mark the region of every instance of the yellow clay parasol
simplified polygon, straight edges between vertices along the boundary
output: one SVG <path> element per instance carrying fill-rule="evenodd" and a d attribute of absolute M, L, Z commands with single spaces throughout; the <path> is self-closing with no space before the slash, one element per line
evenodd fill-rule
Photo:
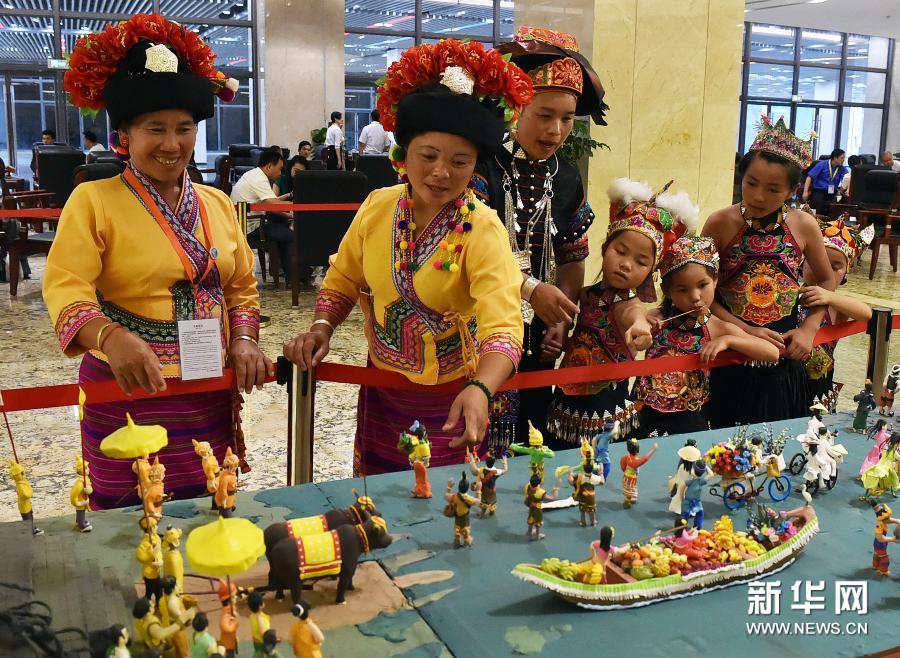
<path fill-rule="evenodd" d="M 166 429 L 159 425 L 136 425 L 130 415 L 126 413 L 127 424 L 106 437 L 101 443 L 100 450 L 107 457 L 122 459 L 131 459 L 149 455 L 157 452 L 168 445 L 168 438 Z"/>
<path fill-rule="evenodd" d="M 185 551 L 191 568 L 199 574 L 218 577 L 241 573 L 250 568 L 265 552 L 265 548 L 263 531 L 248 520 L 240 517 L 228 518 L 219 517 L 217 520 L 190 531 L 186 544 Z"/>

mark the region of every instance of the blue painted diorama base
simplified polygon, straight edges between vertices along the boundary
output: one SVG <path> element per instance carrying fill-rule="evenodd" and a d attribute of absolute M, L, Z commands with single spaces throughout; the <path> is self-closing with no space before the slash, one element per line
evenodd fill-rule
<path fill-rule="evenodd" d="M 391 547 L 368 556 L 379 561 L 392 577 L 424 570 L 450 570 L 455 576 L 449 580 L 406 588 L 405 595 L 447 648 L 456 656 L 495 656 L 521 654 L 671 656 L 675 655 L 796 656 L 857 656 L 900 646 L 897 618 L 900 596 L 897 577 L 882 580 L 871 568 L 874 514 L 868 505 L 858 500 L 863 491 L 855 477 L 872 441 L 850 430 L 851 416 L 839 413 L 825 419 L 849 453 L 834 490 L 818 492 L 813 501 L 821 529 L 795 562 L 767 580 L 780 582 L 780 614 L 751 615 L 747 584 L 635 609 L 604 611 L 584 610 L 509 574 L 519 562 L 539 563 L 545 557 L 584 560 L 599 528 L 579 528 L 577 507 L 545 512 L 544 541 L 527 541 L 523 491 L 529 476 L 528 457 L 510 459 L 510 472 L 499 479 L 497 516 L 482 520 L 472 513 L 473 548 L 453 549 L 453 521 L 442 515 L 447 478 L 459 479 L 463 466 L 430 469 L 429 475 L 435 497 L 429 500 L 412 499 L 409 494 L 414 482 L 412 472 L 369 477 L 365 487 L 385 517 L 396 539 Z M 686 436 L 659 438 L 659 451 L 639 472 L 639 502 L 629 510 L 623 508 L 619 460 L 625 451 L 622 443 L 610 446 L 613 465 L 608 482 L 597 490 L 598 523 L 615 526 L 615 545 L 640 539 L 672 524 L 666 482 L 677 466 L 676 452 Z M 352 502 L 351 487 L 365 490 L 361 479 L 238 494 L 237 511 L 263 525 L 273 520 L 321 513 L 333 506 L 344 507 Z M 390 622 L 380 618 L 358 626 L 360 634 L 326 633 L 325 655 L 363 655 L 367 636 L 402 618 Z M 133 522 L 116 522 L 116 511 L 95 519 L 91 542 L 133 552 Z M 836 612 L 836 581 L 866 581 L 868 613 Z M 824 609 L 804 613 L 791 605 L 807 601 L 806 584 L 824 583 Z M 546 489 L 552 489 L 555 467 L 579 464 L 579 452 L 572 449 L 546 462 Z M 774 504 L 764 492 L 759 501 L 786 510 L 805 504 L 799 493 L 802 479 L 786 472 L 795 487 L 789 499 Z M 708 529 L 727 509 L 706 491 L 703 499 Z M 731 431 L 720 430 L 694 434 L 701 451 L 726 438 Z M 770 424 L 775 433 L 788 427 L 791 437 L 806 431 L 806 418 Z M 777 622 L 788 624 L 788 630 L 750 633 L 748 623 Z M 744 509 L 732 512 L 735 529 L 743 529 L 748 514 Z M 187 531 L 210 518 L 201 514 L 180 524 Z M 787 462 L 801 448 L 792 437 L 783 453 Z M 418 655 L 440 655 L 440 645 L 422 645 Z M 181 517 L 191 516 L 190 502 L 171 507 Z M 122 563 L 123 552 L 110 551 L 110 563 Z M 853 635 L 858 623 L 867 625 L 866 635 Z M 196 510 L 208 508 L 208 500 L 197 500 Z M 641 441 L 642 452 L 648 451 L 654 440 Z M 896 545 L 889 545 L 893 559 L 900 560 Z M 352 637 L 352 645 L 342 646 L 343 637 Z M 560 496 L 572 492 L 565 482 Z M 365 595 L 358 590 L 347 597 Z"/>

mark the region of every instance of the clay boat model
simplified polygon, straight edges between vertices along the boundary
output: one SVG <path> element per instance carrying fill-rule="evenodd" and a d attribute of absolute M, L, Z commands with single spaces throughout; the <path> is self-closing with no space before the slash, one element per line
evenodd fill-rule
<path fill-rule="evenodd" d="M 613 549 L 604 567 L 589 560 L 576 563 L 551 558 L 539 564 L 519 564 L 511 571 L 515 577 L 548 590 L 568 601 L 587 609 L 604 610 L 631 608 L 702 593 L 760 579 L 786 568 L 795 560 L 818 530 L 818 521 L 814 508 L 808 506 L 782 513 L 776 520 L 788 519 L 792 526 L 792 535 L 775 543 L 765 540 L 757 541 L 743 532 L 731 532 L 731 518 L 726 516 L 716 522 L 714 532 L 702 531 L 696 542 L 708 544 L 699 560 L 695 551 L 688 560 L 676 545 L 674 537 L 658 538 L 647 544 L 631 544 Z M 629 564 L 639 560 L 646 570 L 642 571 Z"/>

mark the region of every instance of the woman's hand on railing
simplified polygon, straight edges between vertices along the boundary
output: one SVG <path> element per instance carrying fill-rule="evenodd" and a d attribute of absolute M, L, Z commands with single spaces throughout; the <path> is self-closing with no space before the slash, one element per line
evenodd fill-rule
<path fill-rule="evenodd" d="M 578 306 L 567 297 L 559 288 L 554 285 L 541 282 L 533 291 L 529 300 L 534 311 L 549 327 L 562 322 L 566 322 L 570 325 L 573 324 L 578 311 Z"/>
<path fill-rule="evenodd" d="M 243 393 L 250 393 L 255 385 L 260 391 L 267 378 L 273 376 L 275 369 L 271 360 L 266 357 L 255 342 L 247 340 L 233 340 L 230 347 L 229 355 L 230 363 L 234 370 L 235 383 L 239 391 Z"/>
<path fill-rule="evenodd" d="M 458 425 L 460 420 L 464 419 L 465 427 L 461 436 L 450 441 L 449 447 L 453 449 L 478 446 L 487 429 L 488 419 L 488 406 L 484 392 L 475 386 L 466 386 L 457 396 L 451 406 L 447 421 L 443 427 L 443 431 L 450 431 Z"/>
<path fill-rule="evenodd" d="M 130 395 L 134 389 L 141 388 L 151 394 L 167 389 L 161 373 L 162 367 L 157 356 L 145 341 L 129 331 L 122 329 L 109 335 L 104 342 L 103 350 L 107 357 L 108 362 L 118 384 L 125 393 Z"/>
<path fill-rule="evenodd" d="M 325 331 L 313 330 L 300 335 L 284 344 L 283 353 L 285 357 L 304 371 L 316 366 L 323 360 L 330 350 L 330 335 Z"/>

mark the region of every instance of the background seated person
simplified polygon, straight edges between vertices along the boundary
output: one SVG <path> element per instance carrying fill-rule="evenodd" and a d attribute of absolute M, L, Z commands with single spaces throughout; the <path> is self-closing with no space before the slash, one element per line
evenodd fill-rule
<path fill-rule="evenodd" d="M 83 132 L 83 146 L 86 152 L 86 161 L 90 154 L 94 152 L 102 152 L 107 149 L 99 142 L 97 134 L 93 131 L 87 130 Z"/>
<path fill-rule="evenodd" d="M 231 195 L 232 202 L 287 204 L 291 193 L 277 195 L 273 189 L 273 184 L 281 176 L 284 165 L 284 158 L 279 148 L 271 148 L 263 151 L 260 155 L 258 166 L 245 173 L 234 185 Z M 290 225 L 293 218 L 289 212 L 268 212 L 264 213 L 251 213 L 248 218 L 248 241 L 259 240 L 259 217 L 264 215 L 267 220 L 263 228 L 266 240 L 275 243 L 278 251 L 282 269 L 286 281 L 290 282 L 293 250 L 293 232 Z"/>
<path fill-rule="evenodd" d="M 274 185 L 274 191 L 276 195 L 293 194 L 293 179 L 295 174 L 300 171 L 306 171 L 308 167 L 306 158 L 300 155 L 297 155 L 292 157 L 279 178 Z"/>

